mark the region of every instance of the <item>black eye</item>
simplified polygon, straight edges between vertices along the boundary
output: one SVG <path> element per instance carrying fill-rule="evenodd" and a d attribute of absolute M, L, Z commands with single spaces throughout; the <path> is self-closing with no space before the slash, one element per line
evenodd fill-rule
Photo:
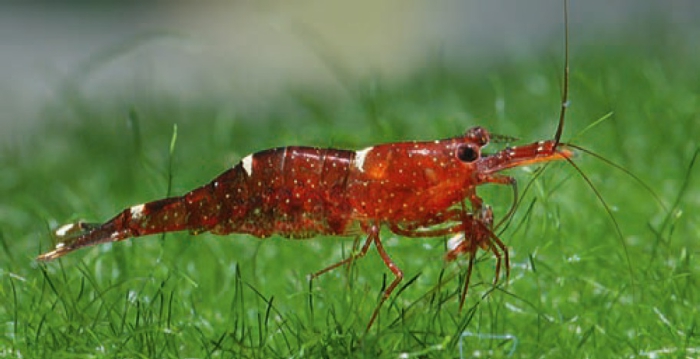
<path fill-rule="evenodd" d="M 478 150 L 476 149 L 471 145 L 463 145 L 459 147 L 458 146 L 456 153 L 457 158 L 461 161 L 463 162 L 467 162 L 467 163 L 475 161 L 478 157 Z"/>

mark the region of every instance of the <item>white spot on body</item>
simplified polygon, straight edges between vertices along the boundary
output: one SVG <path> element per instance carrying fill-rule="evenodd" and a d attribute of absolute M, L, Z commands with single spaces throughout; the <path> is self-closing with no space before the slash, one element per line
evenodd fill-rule
<path fill-rule="evenodd" d="M 137 205 L 130 208 L 130 211 L 132 220 L 136 220 L 142 218 L 143 216 L 144 204 L 139 204 L 141 205 Z"/>
<path fill-rule="evenodd" d="M 67 224 L 62 226 L 58 229 L 55 232 L 56 236 L 63 237 L 76 226 L 72 222 L 71 224 Z"/>
<path fill-rule="evenodd" d="M 537 144 L 538 146 L 536 150 L 538 153 L 543 151 L 544 149 L 544 143 L 545 145 L 544 141 L 539 141 Z"/>
<path fill-rule="evenodd" d="M 463 241 L 465 237 L 464 238 L 464 233 L 460 233 L 455 235 L 448 240 L 447 245 L 448 250 L 451 251 L 455 250 Z"/>
<path fill-rule="evenodd" d="M 363 168 L 366 157 L 368 154 L 373 148 L 374 147 L 367 147 L 367 148 L 357 151 L 356 150 L 355 157 L 353 163 L 357 169 L 358 169 L 362 172 L 364 172 L 364 168 Z"/>
<path fill-rule="evenodd" d="M 252 173 L 253 155 L 252 154 L 243 158 L 241 161 L 242 166 L 247 175 L 250 176 L 252 175 Z"/>

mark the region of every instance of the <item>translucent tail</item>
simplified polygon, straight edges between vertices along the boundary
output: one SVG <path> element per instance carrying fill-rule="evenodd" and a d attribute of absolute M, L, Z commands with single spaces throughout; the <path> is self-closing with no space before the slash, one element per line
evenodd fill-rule
<path fill-rule="evenodd" d="M 80 248 L 108 242 L 113 242 L 135 237 L 158 233 L 188 230 L 195 232 L 205 231 L 216 225 L 219 216 L 214 212 L 217 206 L 212 204 L 213 197 L 210 186 L 204 186 L 181 197 L 168 198 L 130 207 L 103 224 L 97 224 L 80 222 L 64 225 L 55 231 L 57 243 L 53 250 L 38 256 L 36 260 L 43 261 L 53 260 Z"/>

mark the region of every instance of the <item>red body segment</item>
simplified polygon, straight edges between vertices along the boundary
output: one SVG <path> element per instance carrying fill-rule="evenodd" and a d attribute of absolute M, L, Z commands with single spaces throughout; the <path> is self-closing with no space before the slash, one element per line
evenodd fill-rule
<path fill-rule="evenodd" d="M 208 229 L 217 234 L 236 233 L 246 233 L 261 237 L 266 237 L 275 234 L 290 238 L 308 238 L 318 234 L 340 235 L 346 233 L 351 211 L 347 204 L 345 189 L 350 165 L 355 152 L 330 149 L 323 149 L 307 147 L 286 147 L 259 152 L 249 157 L 234 167 L 213 180 L 208 186 L 216 189 L 223 211 L 219 213 L 218 224 Z"/>

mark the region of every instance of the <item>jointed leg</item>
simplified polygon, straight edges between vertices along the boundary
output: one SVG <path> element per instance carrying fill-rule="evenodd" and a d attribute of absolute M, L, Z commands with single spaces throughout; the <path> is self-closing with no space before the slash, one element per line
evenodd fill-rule
<path fill-rule="evenodd" d="M 474 248 L 474 251 L 470 252 L 469 255 L 468 267 L 464 285 L 460 298 L 459 305 L 459 312 L 461 313 L 466 297 L 473 267 L 473 266 L 475 259 L 476 248 Z"/>
<path fill-rule="evenodd" d="M 380 309 L 385 301 L 389 297 L 396 287 L 402 280 L 404 276 L 402 270 L 396 266 L 397 265 L 393 262 L 384 249 L 380 239 L 377 233 L 374 237 L 375 245 L 379 253 L 385 264 L 392 272 L 395 276 L 395 278 L 390 284 L 384 292 L 381 299 L 373 313 L 367 326 L 367 332 L 369 330 L 379 313 Z"/>
<path fill-rule="evenodd" d="M 454 224 L 448 227 L 435 229 L 425 229 L 426 225 L 425 224 L 417 225 L 407 225 L 399 226 L 398 224 L 390 223 L 389 227 L 393 233 L 403 236 L 415 238 L 430 237 L 437 237 L 462 232 L 466 229 L 464 225 L 465 217 L 472 220 L 472 215 L 467 213 L 460 209 L 453 208 L 451 209 L 436 221 L 435 224 L 442 224 L 450 222 L 455 222 Z"/>
<path fill-rule="evenodd" d="M 365 256 L 368 251 L 370 245 L 374 242 L 379 254 L 387 267 L 394 274 L 395 278 L 386 289 L 383 293 L 379 303 L 373 313 L 367 326 L 368 331 L 376 319 L 383 304 L 402 280 L 404 276 L 401 270 L 391 259 L 383 247 L 383 246 L 379 237 L 379 225 L 371 225 L 368 229 L 368 236 L 359 252 L 350 256 L 347 258 L 310 275 L 310 280 L 312 280 L 323 274 L 346 264 L 350 263 L 354 260 Z"/>
<path fill-rule="evenodd" d="M 494 279 L 494 285 L 496 285 L 500 276 L 500 271 L 505 259 L 506 279 L 510 274 L 509 254 L 506 245 L 492 232 L 493 220 L 493 215 L 490 207 L 486 206 L 480 209 L 475 216 L 469 216 L 462 225 L 464 229 L 463 236 L 446 254 L 445 257 L 448 261 L 454 260 L 459 256 L 465 254 L 469 255 L 467 273 L 465 280 L 464 287 L 461 294 L 459 307 L 461 312 L 465 300 L 477 251 L 480 247 L 485 250 L 489 250 L 496 258 L 496 271 Z"/>
<path fill-rule="evenodd" d="M 500 270 L 502 263 L 501 261 L 502 257 L 505 262 L 506 276 L 506 282 L 507 284 L 510 274 L 510 268 L 509 253 L 507 248 L 503 242 L 492 232 L 490 232 L 491 236 L 491 251 L 497 259 L 496 268 L 496 272 L 494 280 L 494 286 L 497 283 L 500 276 Z"/>
<path fill-rule="evenodd" d="M 309 277 L 310 281 L 326 273 L 343 265 L 351 263 L 356 259 L 361 258 L 365 256 L 369 248 L 370 244 L 374 241 L 372 232 L 370 233 L 365 241 L 365 242 L 358 253 L 355 253 L 344 259 L 312 274 Z"/>

